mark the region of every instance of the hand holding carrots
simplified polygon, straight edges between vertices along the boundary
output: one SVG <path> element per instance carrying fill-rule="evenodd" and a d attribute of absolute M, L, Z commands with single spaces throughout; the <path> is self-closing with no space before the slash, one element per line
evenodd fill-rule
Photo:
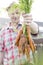
<path fill-rule="evenodd" d="M 23 13 L 22 15 L 24 19 L 24 23 L 27 25 L 29 25 L 32 21 L 32 15 L 30 14 Z"/>
<path fill-rule="evenodd" d="M 27 41 L 29 44 L 32 51 L 33 53 L 35 50 L 34 41 L 32 40 L 30 32 L 30 27 L 28 26 L 26 26 L 27 32 L 27 40 L 29 41 Z M 19 42 L 20 38 L 23 33 L 23 29 L 21 29 L 18 34 L 17 38 L 16 39 L 16 45 L 19 46 Z M 24 41 L 24 40 L 23 39 L 23 41 Z"/>

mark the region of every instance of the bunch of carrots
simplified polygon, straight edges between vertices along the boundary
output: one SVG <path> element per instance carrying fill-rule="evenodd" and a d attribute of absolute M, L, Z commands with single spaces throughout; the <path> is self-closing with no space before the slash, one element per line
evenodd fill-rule
<path fill-rule="evenodd" d="M 34 46 L 34 42 L 31 37 L 30 28 L 28 24 L 28 26 L 24 24 L 22 25 L 24 25 L 21 30 L 20 30 L 16 39 L 16 45 L 19 46 L 19 41 L 22 34 L 24 34 L 26 37 L 28 41 L 27 41 L 33 53 L 34 52 L 35 52 L 36 47 Z"/>

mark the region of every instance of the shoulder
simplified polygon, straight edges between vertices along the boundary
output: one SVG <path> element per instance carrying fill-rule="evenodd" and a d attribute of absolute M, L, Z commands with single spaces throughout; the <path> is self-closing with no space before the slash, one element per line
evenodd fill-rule
<path fill-rule="evenodd" d="M 13 33 L 13 29 L 10 27 L 5 27 L 7 28 L 3 28 L 0 32 L 0 35 L 4 36 L 5 35 L 9 35 L 7 34 Z"/>

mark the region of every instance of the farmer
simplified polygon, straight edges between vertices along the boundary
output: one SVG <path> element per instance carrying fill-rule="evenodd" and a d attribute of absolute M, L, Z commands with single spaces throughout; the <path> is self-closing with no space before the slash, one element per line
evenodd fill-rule
<path fill-rule="evenodd" d="M 12 3 L 7 9 L 9 15 L 11 19 L 11 21 L 8 27 L 7 26 L 2 30 L 0 32 L 0 64 L 7 65 L 9 65 L 14 62 L 15 56 L 14 50 L 18 49 L 17 48 L 15 44 L 15 43 L 17 36 L 19 29 L 20 31 L 21 25 L 20 23 L 19 25 L 20 17 L 20 11 L 17 4 L 16 7 L 12 8 L 15 4 L 12 5 Z M 27 15 L 26 17 L 28 17 Z M 27 24 L 28 24 L 28 23 L 27 22 Z"/>

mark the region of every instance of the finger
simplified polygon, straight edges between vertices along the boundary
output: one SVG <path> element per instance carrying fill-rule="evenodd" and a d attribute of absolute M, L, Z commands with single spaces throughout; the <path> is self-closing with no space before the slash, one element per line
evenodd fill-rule
<path fill-rule="evenodd" d="M 23 21 L 27 23 L 28 22 L 32 22 L 32 20 L 25 20 Z"/>
<path fill-rule="evenodd" d="M 29 25 L 30 25 L 30 22 L 28 22 L 24 24 Z"/>
<path fill-rule="evenodd" d="M 32 17 L 32 15 L 26 14 L 23 15 L 24 19 L 26 17 Z"/>
<path fill-rule="evenodd" d="M 31 19 L 24 19 L 24 23 L 30 23 L 34 20 Z"/>
<path fill-rule="evenodd" d="M 34 19 L 30 17 L 26 17 L 26 18 L 23 19 L 25 20 L 32 20 Z"/>
<path fill-rule="evenodd" d="M 27 13 L 23 12 L 22 15 L 25 15 Z"/>

